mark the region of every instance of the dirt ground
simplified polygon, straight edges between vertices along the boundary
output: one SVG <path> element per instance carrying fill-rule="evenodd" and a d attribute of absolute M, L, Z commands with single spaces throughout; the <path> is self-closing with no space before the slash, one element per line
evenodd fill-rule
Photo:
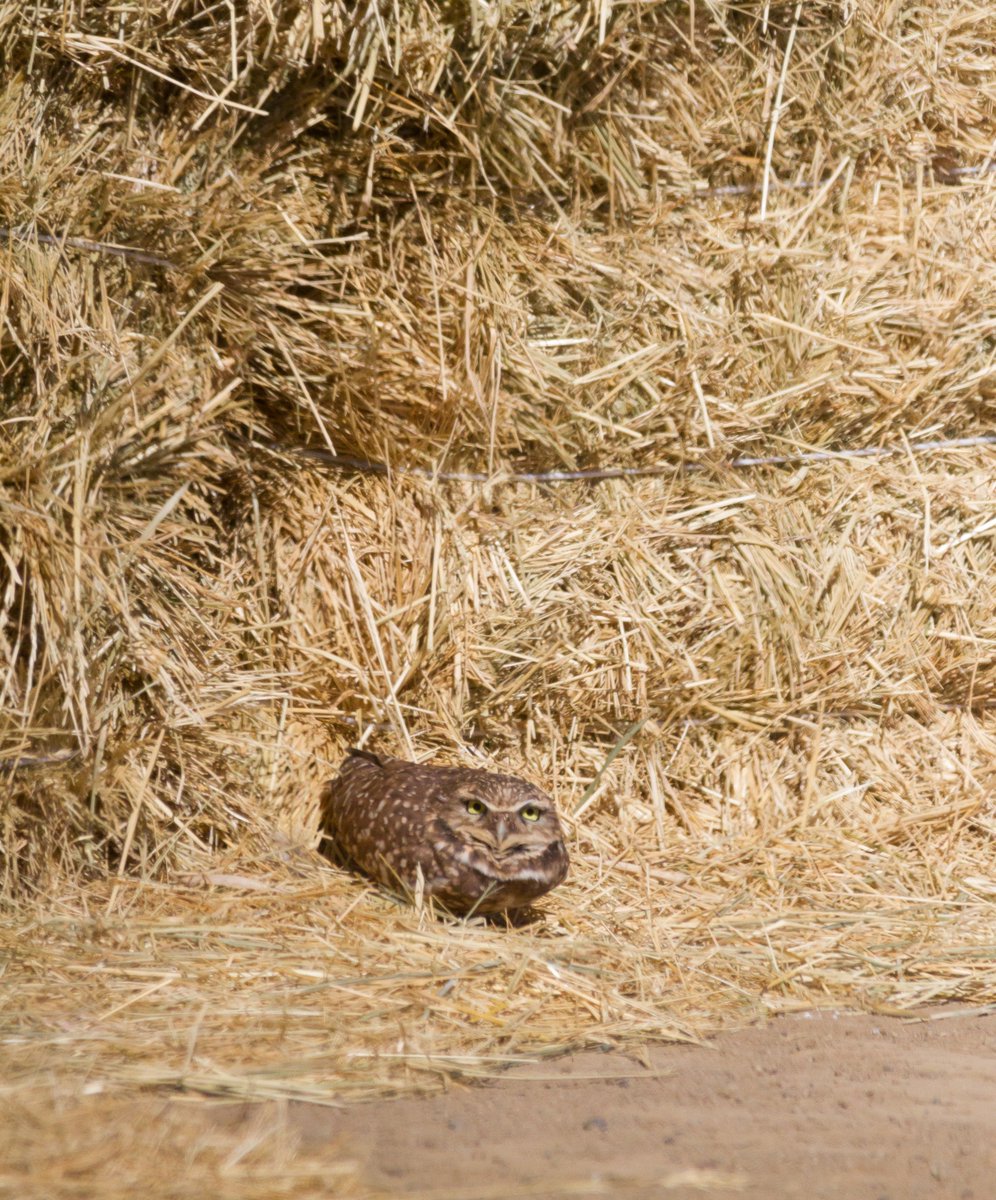
<path fill-rule="evenodd" d="M 644 1065 L 625 1055 L 588 1052 L 539 1066 L 524 1066 L 490 1086 L 454 1089 L 440 1097 L 379 1103 L 340 1111 L 295 1104 L 288 1116 L 306 1149 L 334 1140 L 358 1161 L 364 1184 L 391 1194 L 426 1193 L 456 1197 L 607 1195 L 683 1197 L 721 1195 L 818 1200 L 989 1200 L 996 1195 L 996 1017 L 950 1007 L 914 1021 L 812 1012 L 720 1038 L 708 1048 L 679 1045 L 651 1049 Z M 230 1110 L 227 1118 L 238 1122 L 244 1116 Z"/>
<path fill-rule="evenodd" d="M 755 1200 L 993 1200 L 996 1188 L 996 1004 L 980 1011 L 952 1006 L 904 1019 L 814 1012 L 780 1019 L 700 1045 L 659 1045 L 638 1056 L 594 1051 L 521 1066 L 487 1084 L 455 1085 L 438 1096 L 335 1107 L 288 1101 L 242 1104 L 154 1091 L 126 1094 L 92 1083 L 71 1092 L 55 1073 L 39 1079 L 31 1103 L 10 1107 L 0 1122 L 0 1197 L 177 1200 L 208 1194 L 223 1200 L 334 1197 L 350 1200 L 500 1200 L 606 1196 L 640 1200 L 738 1196 Z"/>

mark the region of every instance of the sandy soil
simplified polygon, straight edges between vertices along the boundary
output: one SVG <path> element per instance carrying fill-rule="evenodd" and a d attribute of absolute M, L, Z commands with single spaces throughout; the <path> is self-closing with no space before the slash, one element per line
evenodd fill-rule
<path fill-rule="evenodd" d="M 990 1200 L 996 1199 L 996 1004 L 985 1015 L 952 1006 L 911 1020 L 815 1013 L 785 1018 L 699 1046 L 662 1045 L 649 1050 L 642 1062 L 626 1054 L 589 1052 L 538 1065 L 524 1065 L 486 1085 L 453 1086 L 443 1095 L 337 1108 L 301 1103 L 235 1104 L 161 1092 L 123 1094 L 92 1084 L 80 1092 L 47 1071 L 26 1102 L 0 1112 L 0 1196 L 72 1200 L 95 1195 L 110 1200 L 177 1200 L 208 1195 L 230 1200 L 345 1196 L 363 1200 L 499 1200 L 607 1196 L 639 1200 L 734 1196 L 757 1200 Z"/>
<path fill-rule="evenodd" d="M 667 1046 L 651 1049 L 644 1065 L 619 1054 L 584 1053 L 539 1067 L 523 1067 L 490 1086 L 454 1089 L 441 1097 L 380 1103 L 339 1111 L 299 1104 L 290 1115 L 305 1148 L 334 1138 L 359 1160 L 365 1183 L 392 1193 L 431 1192 L 456 1197 L 607 1195 L 682 1197 L 720 1195 L 817 1200 L 991 1199 L 996 1196 L 996 1017 L 950 1008 L 915 1021 L 812 1013 L 720 1038 L 711 1047 Z"/>

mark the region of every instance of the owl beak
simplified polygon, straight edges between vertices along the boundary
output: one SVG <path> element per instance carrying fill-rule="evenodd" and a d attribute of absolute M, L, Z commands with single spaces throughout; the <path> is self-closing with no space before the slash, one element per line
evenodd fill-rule
<path fill-rule="evenodd" d="M 502 848 L 510 830 L 508 825 L 503 818 L 499 818 L 497 822 L 496 831 L 496 837 L 499 848 Z"/>

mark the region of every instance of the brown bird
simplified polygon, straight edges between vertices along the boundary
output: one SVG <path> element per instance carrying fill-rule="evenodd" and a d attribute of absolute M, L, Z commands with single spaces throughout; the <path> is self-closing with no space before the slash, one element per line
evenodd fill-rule
<path fill-rule="evenodd" d="M 423 895 L 434 897 L 453 913 L 491 913 L 526 906 L 563 881 L 568 871 L 568 856 L 559 819 L 552 801 L 542 791 L 518 777 L 468 768 L 424 765 L 352 749 L 326 793 L 325 822 L 337 846 L 365 873 L 386 886 L 415 894 L 421 876 Z"/>

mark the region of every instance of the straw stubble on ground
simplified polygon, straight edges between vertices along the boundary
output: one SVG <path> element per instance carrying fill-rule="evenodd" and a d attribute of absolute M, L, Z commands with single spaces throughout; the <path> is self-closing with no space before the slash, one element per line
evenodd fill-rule
<path fill-rule="evenodd" d="M 838 1003 L 896 1012 L 933 1001 L 991 1002 L 995 985 L 992 447 L 949 444 L 990 435 L 996 387 L 993 16 L 985 6 L 858 4 L 255 5 L 244 11 L 135 2 L 113 7 L 9 4 L 0 19 L 0 608 L 5 1087 L 13 1104 L 47 1078 L 72 1089 L 165 1085 L 215 1095 L 345 1100 L 427 1088 L 570 1047 L 702 1036 L 774 1012 Z M 399 754 L 515 770 L 553 793 L 567 819 L 574 871 L 526 928 L 453 923 L 398 905 L 315 856 L 321 787 L 356 740 Z M 518 475 L 611 469 L 624 478 L 532 483 Z M 807 455 L 881 448 L 891 456 L 827 461 Z"/>

